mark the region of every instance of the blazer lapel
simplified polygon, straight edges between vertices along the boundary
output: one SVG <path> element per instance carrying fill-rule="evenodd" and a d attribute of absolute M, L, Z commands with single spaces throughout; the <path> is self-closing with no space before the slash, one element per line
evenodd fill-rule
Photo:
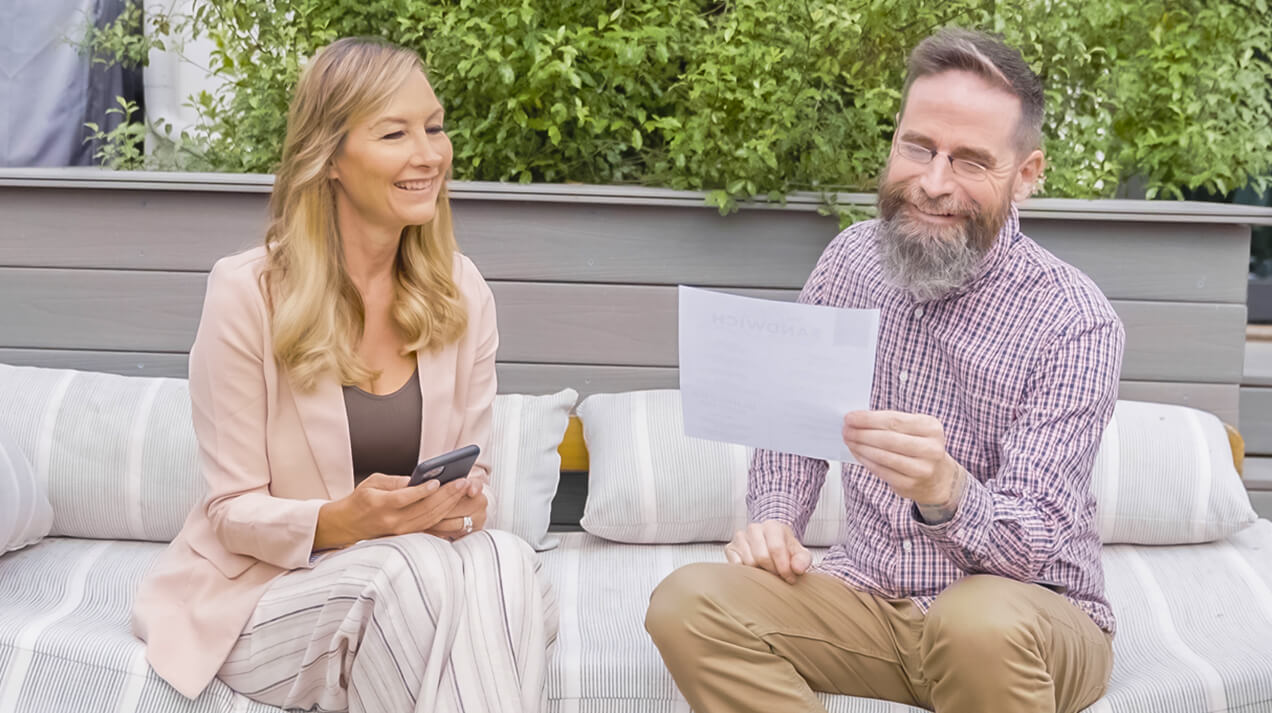
<path fill-rule="evenodd" d="M 430 362 L 433 361 L 432 355 L 425 354 L 423 350 L 416 350 L 416 356 L 417 368 L 419 375 L 418 381 L 422 399 L 421 431 L 419 445 L 418 462 L 439 454 L 435 450 L 435 446 L 429 442 L 428 436 L 430 432 L 429 413 L 427 406 L 431 403 L 440 403 L 432 392 L 436 388 L 435 379 L 428 378 Z"/>
<path fill-rule="evenodd" d="M 350 493 L 353 485 L 352 457 L 348 423 L 342 388 L 336 379 L 323 378 L 313 390 L 306 392 L 293 391 L 296 405 L 307 440 L 330 499 L 337 499 Z"/>

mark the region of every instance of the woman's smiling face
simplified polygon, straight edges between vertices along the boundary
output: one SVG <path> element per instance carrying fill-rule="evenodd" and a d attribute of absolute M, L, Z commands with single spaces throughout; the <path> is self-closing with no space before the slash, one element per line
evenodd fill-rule
<path fill-rule="evenodd" d="M 436 215 L 438 194 L 451 165 L 453 149 L 443 127 L 443 109 L 423 72 L 416 69 L 395 93 L 385 108 L 351 127 L 335 158 L 329 175 L 333 181 L 338 211 L 343 219 L 353 218 L 369 227 L 398 230 L 406 226 L 428 224 Z"/>

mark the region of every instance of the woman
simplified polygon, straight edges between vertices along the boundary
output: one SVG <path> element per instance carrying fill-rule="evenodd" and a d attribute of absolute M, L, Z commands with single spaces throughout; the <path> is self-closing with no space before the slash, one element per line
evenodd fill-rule
<path fill-rule="evenodd" d="M 196 697 L 215 676 L 252 699 L 283 707 L 362 711 L 536 711 L 543 705 L 545 645 L 555 632 L 555 613 L 532 551 L 512 534 L 485 530 L 489 461 L 479 460 L 468 477 L 443 486 L 404 484 L 417 461 L 469 444 L 487 445 L 495 387 L 496 322 L 492 293 L 472 263 L 456 250 L 445 188 L 453 150 L 442 124 L 443 111 L 414 53 L 376 40 L 343 38 L 319 52 L 302 75 L 290 109 L 282 162 L 277 173 L 265 246 L 218 261 L 209 278 L 203 315 L 190 358 L 191 400 L 208 495 L 140 586 L 132 621 L 153 668 L 186 697 Z"/>

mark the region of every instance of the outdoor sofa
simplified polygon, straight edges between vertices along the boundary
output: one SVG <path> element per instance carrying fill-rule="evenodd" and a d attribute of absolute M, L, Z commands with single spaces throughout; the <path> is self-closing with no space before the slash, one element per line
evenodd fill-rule
<path fill-rule="evenodd" d="M 550 659 L 548 694 L 552 713 L 655 713 L 688 711 L 642 627 L 649 592 L 667 573 L 688 562 L 722 560 L 721 544 L 744 519 L 746 449 L 683 438 L 676 386 L 675 284 L 686 283 L 790 300 L 835 229 L 812 198 L 753 208 L 723 219 L 696 194 L 630 187 L 514 186 L 457 182 L 452 191 L 458 237 L 495 290 L 500 322 L 499 382 L 492 442 L 496 488 L 491 524 L 517 533 L 538 547 L 560 602 L 560 632 Z M 1 173 L 0 358 L 0 369 L 0 433 L 45 488 L 51 505 L 49 536 L 0 557 L 0 711 L 267 711 L 216 682 L 189 703 L 150 671 L 127 620 L 136 583 L 202 496 L 185 381 L 185 358 L 198 318 L 206 272 L 215 258 L 257 243 L 270 177 L 33 171 Z M 1255 518 L 1237 472 L 1241 454 L 1219 422 L 1236 423 L 1245 323 L 1245 281 L 1250 219 L 1269 219 L 1201 204 L 1038 200 L 1021 207 L 1024 232 L 1092 276 L 1122 317 L 1128 331 L 1118 414 L 1100 449 L 1095 485 L 1109 594 L 1118 622 L 1112 687 L 1094 711 L 1272 712 L 1272 522 Z M 824 488 L 807 539 L 819 551 L 842 534 L 838 488 Z M 903 705 L 828 696 L 830 711 L 906 711 Z"/>
<path fill-rule="evenodd" d="M 151 671 L 128 627 L 132 596 L 143 574 L 203 494 L 184 380 L 0 365 L 0 429 L 11 434 L 9 460 L 22 459 L 46 486 L 52 508 L 52 536 L 0 557 L 0 711 L 266 711 L 215 681 L 197 701 L 188 702 Z M 682 436 L 678 392 L 667 390 L 592 395 L 578 407 L 590 453 L 591 481 L 582 525 L 591 532 L 549 532 L 548 519 L 560 465 L 559 448 L 576 394 L 567 390 L 548 396 L 499 395 L 491 447 L 496 481 L 492 525 L 513 530 L 538 547 L 560 602 L 560 632 L 550 658 L 549 695 L 552 713 L 687 711 L 641 624 L 650 591 L 671 570 L 693 561 L 722 561 L 721 541 L 744 521 L 746 449 Z M 1108 545 L 1104 554 L 1108 590 L 1119 624 L 1112 689 L 1092 711 L 1272 711 L 1272 521 L 1256 520 L 1237 472 L 1228 434 L 1216 417 L 1184 407 L 1121 401 L 1097 459 L 1095 492 L 1101 503 L 1099 526 L 1104 540 L 1200 544 Z M 833 467 L 805 539 L 819 552 L 842 535 L 842 496 Z M 828 695 L 828 710 L 853 713 L 912 710 L 896 704 Z"/>

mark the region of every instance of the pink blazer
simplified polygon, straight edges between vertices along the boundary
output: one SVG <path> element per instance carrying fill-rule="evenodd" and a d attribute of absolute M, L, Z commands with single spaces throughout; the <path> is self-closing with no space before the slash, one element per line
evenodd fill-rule
<path fill-rule="evenodd" d="M 295 390 L 274 362 L 265 301 L 258 286 L 265 259 L 264 247 L 218 260 L 209 277 L 201 321 L 189 358 L 190 390 L 201 468 L 208 487 L 207 499 L 190 513 L 181 531 L 143 579 L 132 612 L 132 631 L 147 644 L 147 659 L 156 672 L 186 697 L 196 698 L 217 673 L 270 581 L 287 571 L 308 567 L 319 506 L 349 494 L 353 487 L 351 447 L 342 391 L 337 379 L 328 377 L 309 393 Z M 457 254 L 454 273 L 470 317 L 465 335 L 439 352 L 418 355 L 423 407 L 420 459 L 470 443 L 481 445 L 484 455 L 474 468 L 478 477 L 489 478 L 488 444 L 495 391 L 496 314 L 491 291 L 470 259 Z"/>

